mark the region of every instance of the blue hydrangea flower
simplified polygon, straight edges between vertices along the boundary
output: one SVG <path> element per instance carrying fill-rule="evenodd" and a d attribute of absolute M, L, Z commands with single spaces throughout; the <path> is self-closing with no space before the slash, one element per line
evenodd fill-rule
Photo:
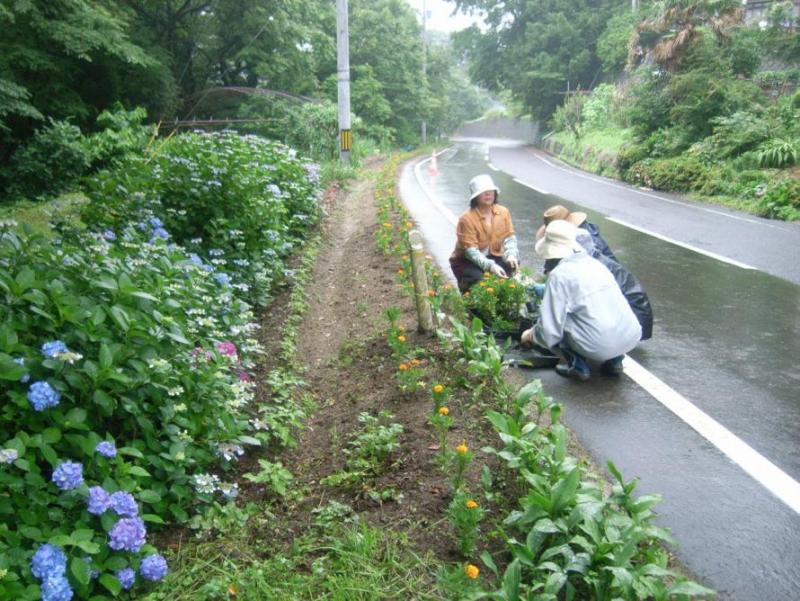
<path fill-rule="evenodd" d="M 132 588 L 135 582 L 135 572 L 132 568 L 128 567 L 117 571 L 115 574 L 116 577 L 119 581 L 123 590 L 128 590 Z"/>
<path fill-rule="evenodd" d="M 27 383 L 30 379 L 30 375 L 27 373 L 20 377 L 19 382 L 23 383 Z M 18 357 L 14 359 L 14 362 L 21 366 L 25 366 L 25 361 L 23 357 Z"/>
<path fill-rule="evenodd" d="M 113 458 L 117 455 L 117 450 L 113 442 L 106 441 L 102 441 L 96 445 L 95 451 L 101 455 L 108 458 Z"/>
<path fill-rule="evenodd" d="M 138 507 L 134 498 L 129 492 L 119 491 L 111 494 L 111 508 L 119 515 L 125 517 L 136 517 L 138 514 Z"/>
<path fill-rule="evenodd" d="M 39 381 L 33 383 L 29 388 L 27 396 L 35 411 L 42 411 L 47 408 L 56 407 L 59 403 L 60 397 L 60 393 L 51 387 L 49 383 L 43 381 Z"/>
<path fill-rule="evenodd" d="M 9 464 L 18 459 L 18 451 L 12 448 L 0 449 L 0 463 L 4 463 Z"/>
<path fill-rule="evenodd" d="M 139 517 L 133 518 L 122 518 L 116 523 L 109 533 L 109 547 L 114 550 L 120 551 L 121 550 L 133 552 L 138 552 L 145 543 L 146 531 L 144 522 Z"/>
<path fill-rule="evenodd" d="M 31 561 L 31 571 L 36 578 L 43 579 L 63 575 L 66 569 L 67 558 L 63 551 L 58 547 L 47 543 L 41 545 L 34 554 Z"/>
<path fill-rule="evenodd" d="M 107 230 L 102 233 L 103 240 L 104 239 L 107 241 L 113 241 L 116 239 L 116 235 L 113 230 Z"/>
<path fill-rule="evenodd" d="M 191 253 L 188 258 L 191 263 L 197 266 L 202 266 L 203 262 L 201 258 L 196 254 L 195 253 Z"/>
<path fill-rule="evenodd" d="M 230 282 L 230 276 L 225 273 L 221 272 L 215 274 L 214 277 L 217 282 L 223 285 L 228 285 Z"/>
<path fill-rule="evenodd" d="M 166 575 L 168 570 L 167 563 L 164 557 L 159 554 L 154 554 L 146 557 L 142 560 L 139 571 L 142 577 L 148 580 L 157 581 L 161 579 Z"/>
<path fill-rule="evenodd" d="M 87 500 L 87 511 L 94 515 L 101 515 L 112 506 L 112 498 L 105 489 L 99 486 L 94 486 L 89 489 L 89 494 Z"/>
<path fill-rule="evenodd" d="M 148 221 L 152 228 L 161 228 L 163 227 L 163 223 L 159 218 L 155 217 L 151 217 Z"/>
<path fill-rule="evenodd" d="M 62 575 L 49 577 L 44 580 L 41 587 L 41 601 L 70 601 L 73 596 L 73 592 L 66 578 Z"/>
<path fill-rule="evenodd" d="M 44 343 L 41 348 L 41 351 L 45 358 L 51 359 L 55 357 L 56 354 L 69 352 L 67 347 L 63 341 L 56 340 Z"/>
<path fill-rule="evenodd" d="M 152 233 L 154 239 L 157 238 L 166 240 L 169 236 L 169 234 L 164 228 L 160 227 L 154 229 Z"/>
<path fill-rule="evenodd" d="M 84 481 L 82 472 L 83 468 L 82 464 L 69 461 L 65 461 L 58 465 L 54 471 L 52 477 L 52 481 L 62 490 L 71 490 L 81 485 Z"/>

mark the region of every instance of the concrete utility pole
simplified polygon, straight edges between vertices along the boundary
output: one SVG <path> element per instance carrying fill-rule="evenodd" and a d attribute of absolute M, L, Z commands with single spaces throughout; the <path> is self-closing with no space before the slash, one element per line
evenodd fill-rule
<path fill-rule="evenodd" d="M 632 12 L 637 12 L 639 8 L 639 0 L 632 0 Z"/>
<path fill-rule="evenodd" d="M 427 68 L 427 54 L 426 35 L 427 19 L 426 0 L 422 0 L 422 43 L 423 53 L 422 70 L 423 82 L 425 81 Z M 427 128 L 426 121 L 423 119 L 421 123 L 421 140 L 422 144 L 426 144 L 427 138 Z"/>
<path fill-rule="evenodd" d="M 337 0 L 337 59 L 338 81 L 338 118 L 340 133 L 340 159 L 342 164 L 349 165 L 352 146 L 352 141 L 350 107 L 350 80 L 349 47 L 348 0 Z"/>

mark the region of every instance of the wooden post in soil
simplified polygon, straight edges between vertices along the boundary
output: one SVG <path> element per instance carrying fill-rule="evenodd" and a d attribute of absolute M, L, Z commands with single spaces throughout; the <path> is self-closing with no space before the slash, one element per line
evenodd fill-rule
<path fill-rule="evenodd" d="M 420 332 L 429 334 L 433 332 L 434 327 L 432 309 L 427 295 L 428 291 L 428 287 L 427 276 L 425 268 L 425 259 L 423 243 L 421 234 L 416 230 L 411 230 L 408 235 L 410 250 L 412 273 L 419 324 L 418 329 Z"/>

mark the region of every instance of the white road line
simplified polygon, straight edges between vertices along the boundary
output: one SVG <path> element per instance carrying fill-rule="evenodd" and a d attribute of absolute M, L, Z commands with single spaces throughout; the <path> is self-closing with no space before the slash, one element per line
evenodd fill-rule
<path fill-rule="evenodd" d="M 784 472 L 738 437 L 646 369 L 629 356 L 624 359 L 624 372 L 637 384 L 711 443 L 753 478 L 794 511 L 800 514 L 800 483 Z"/>
<path fill-rule="evenodd" d="M 704 250 L 692 245 L 681 242 L 651 231 L 612 217 L 606 217 L 605 219 L 623 226 L 667 242 L 687 249 L 692 251 L 735 266 L 748 270 L 756 270 L 757 268 L 712 252 Z"/>
<path fill-rule="evenodd" d="M 565 168 L 550 161 L 534 152 L 533 156 L 548 165 L 554 168 L 578 177 L 613 187 L 656 199 L 665 202 L 678 205 L 687 208 L 702 211 L 745 222 L 777 229 L 785 229 L 779 226 L 729 213 L 695 205 L 639 190 L 634 189 L 629 187 L 585 174 L 578 171 Z"/>
<path fill-rule="evenodd" d="M 487 165 L 491 170 L 495 171 L 499 171 L 500 170 L 496 167 L 490 162 L 488 162 Z"/>
<path fill-rule="evenodd" d="M 538 193 L 545 195 L 549 195 L 550 193 L 540 188 L 538 188 L 517 178 L 512 178 L 513 180 L 514 181 L 537 192 Z"/>
<path fill-rule="evenodd" d="M 453 226 L 457 226 L 458 219 L 456 215 L 440 201 L 436 195 L 431 191 L 425 183 L 420 173 L 420 170 L 423 165 L 432 159 L 429 157 L 418 162 L 414 167 L 414 173 L 418 183 L 428 198 L 434 205 Z"/>

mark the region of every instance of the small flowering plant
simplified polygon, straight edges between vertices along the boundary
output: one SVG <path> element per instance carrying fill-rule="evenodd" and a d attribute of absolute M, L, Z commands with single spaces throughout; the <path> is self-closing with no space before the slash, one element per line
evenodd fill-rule
<path fill-rule="evenodd" d="M 479 525 L 484 516 L 484 511 L 476 499 L 472 497 L 465 491 L 461 489 L 453 498 L 447 510 L 447 516 L 456 534 L 459 544 L 459 549 L 464 557 L 469 557 L 474 553 L 479 534 L 480 534 Z"/>
<path fill-rule="evenodd" d="M 520 320 L 520 311 L 525 301 L 526 294 L 524 287 L 512 278 L 502 278 L 489 274 L 485 274 L 485 278 L 470 288 L 469 295 L 465 295 L 464 298 L 467 308 L 493 330 L 517 330 Z"/>
<path fill-rule="evenodd" d="M 451 464 L 449 470 L 451 477 L 451 484 L 452 490 L 456 493 L 461 490 L 464 484 L 466 472 L 474 458 L 473 454 L 469 449 L 466 443 L 462 441 L 455 448 L 450 457 Z"/>

